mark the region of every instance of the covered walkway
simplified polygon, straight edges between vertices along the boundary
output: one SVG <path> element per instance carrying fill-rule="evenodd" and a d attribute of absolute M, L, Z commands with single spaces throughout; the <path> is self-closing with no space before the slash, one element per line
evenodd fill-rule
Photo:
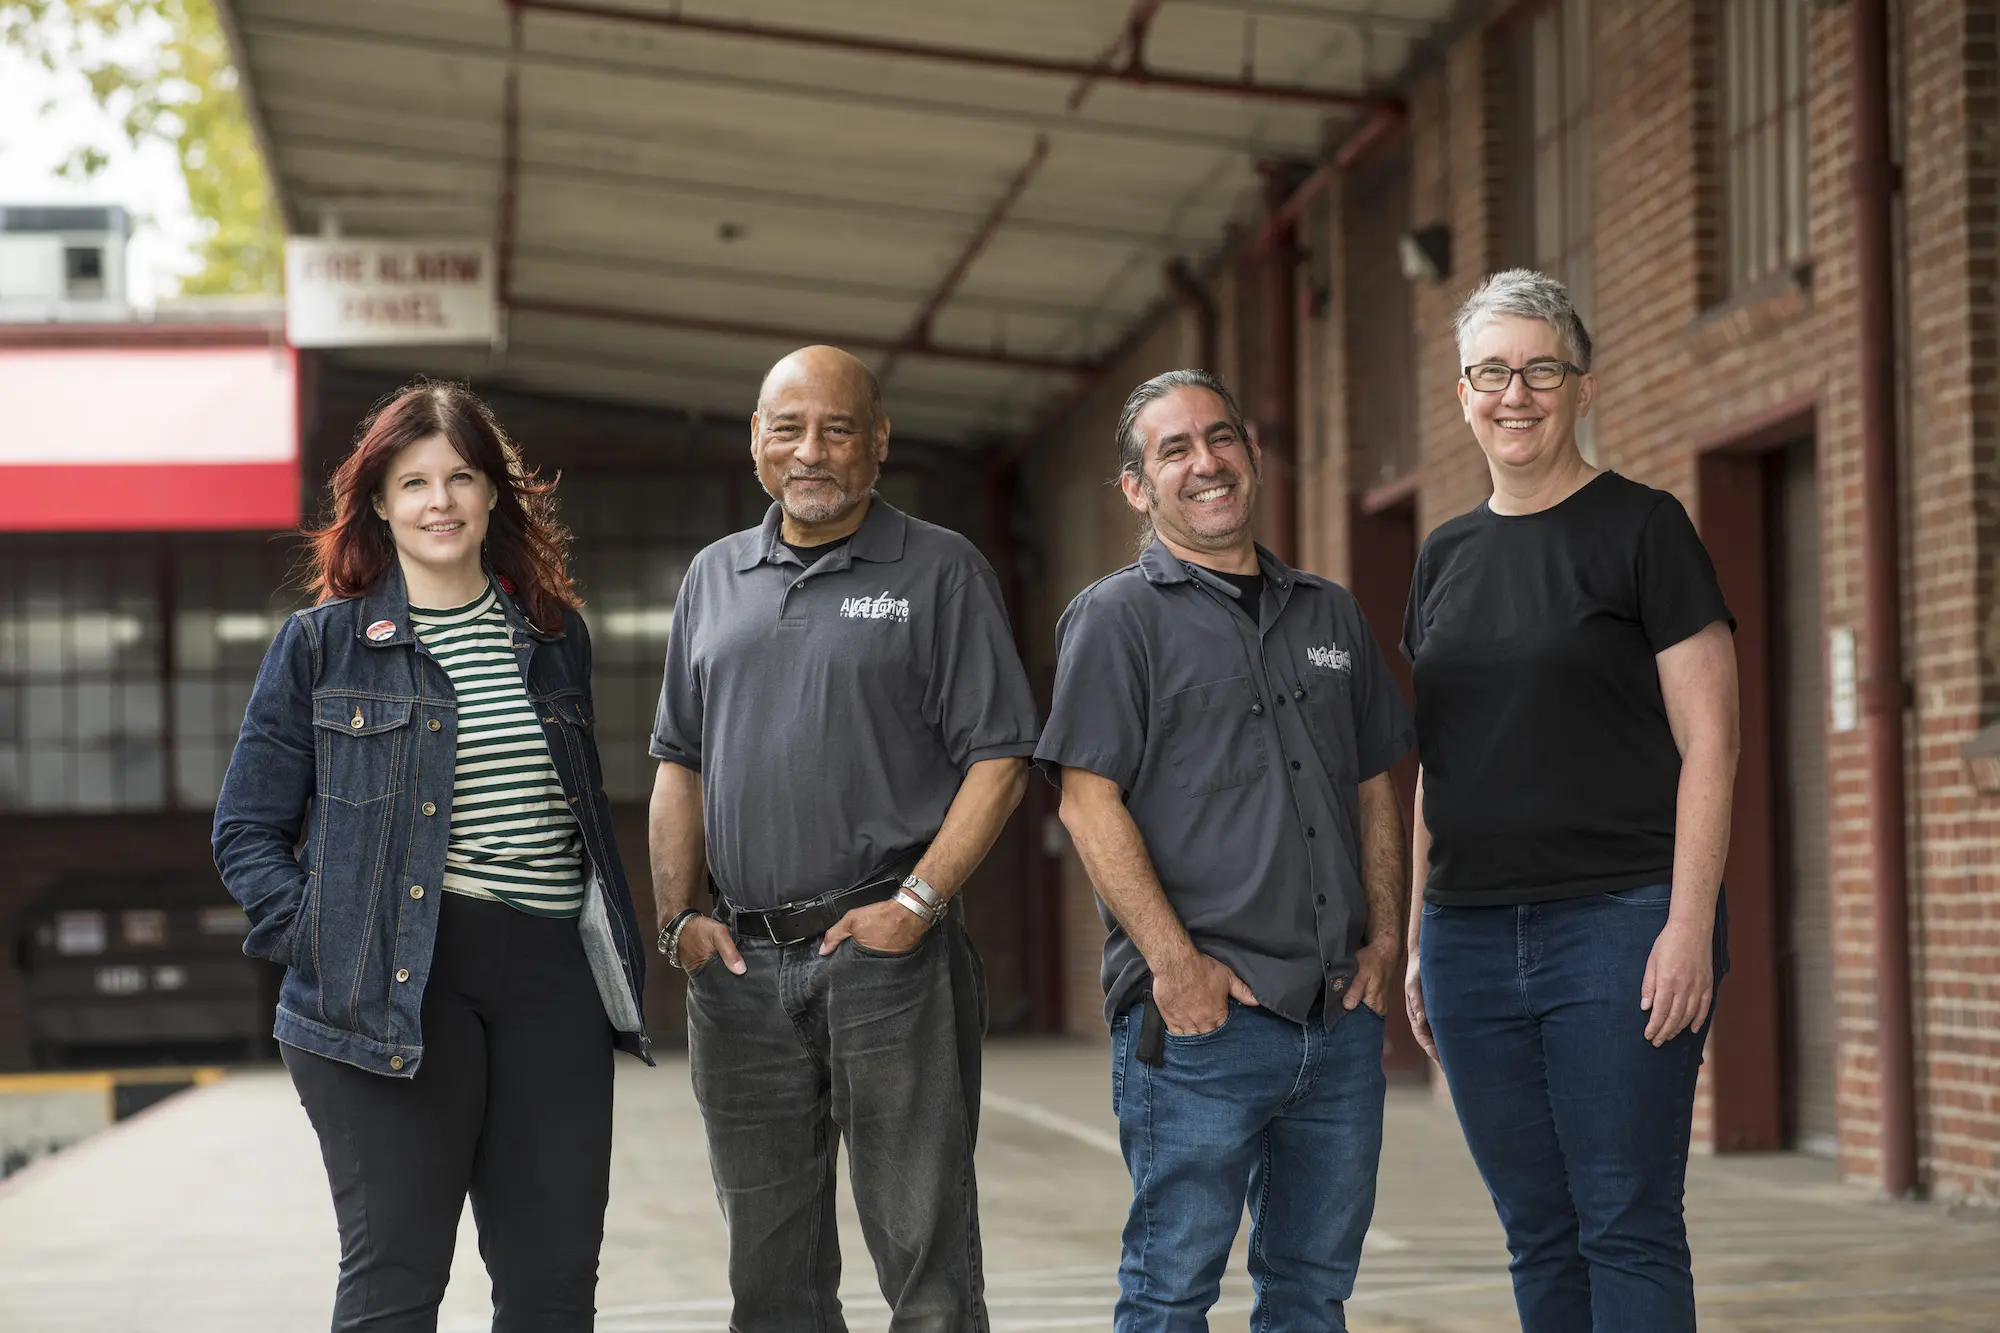
<path fill-rule="evenodd" d="M 315 1141 L 281 1069 L 247 1071 L 175 1098 L 0 1184 L 0 1326 L 15 1333 L 287 1333 L 324 1328 L 337 1252 Z M 1795 1156 L 1698 1158 L 1690 1175 L 1690 1203 L 1705 1330 L 1721 1333 L 1779 1330 L 1991 1330 L 2000 1326 L 2000 1215 L 1894 1203 L 1834 1181 L 1831 1166 Z M 1116 1156 L 1101 1047 L 1049 1040 L 993 1046 L 979 1158 L 995 1333 L 1108 1329 L 1127 1181 Z M 621 1061 L 613 1187 L 597 1326 L 606 1333 L 721 1333 L 727 1321 L 724 1247 L 684 1061 L 671 1058 L 655 1072 Z M 1420 1092 L 1392 1093 L 1379 1207 L 1350 1323 L 1370 1333 L 1505 1333 L 1514 1327 L 1499 1230 L 1446 1107 Z M 851 1211 L 843 1212 L 847 1312 L 856 1333 L 881 1331 L 887 1323 Z M 468 1219 L 442 1328 L 463 1333 L 486 1328 L 484 1281 Z M 1250 1301 L 1240 1242 L 1213 1326 L 1221 1333 L 1243 1333 Z"/>

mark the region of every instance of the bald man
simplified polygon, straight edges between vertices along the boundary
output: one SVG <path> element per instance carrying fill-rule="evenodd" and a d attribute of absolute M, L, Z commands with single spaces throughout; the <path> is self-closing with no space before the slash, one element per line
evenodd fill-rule
<path fill-rule="evenodd" d="M 836 1145 L 845 1138 L 857 1207 L 895 1331 L 986 1329 L 973 1169 L 986 1000 L 980 966 L 954 897 L 1021 798 L 1037 735 L 1035 712 L 992 569 L 964 537 L 900 513 L 871 489 L 888 454 L 890 423 L 869 369 L 839 349 L 811 346 L 782 359 L 765 378 L 751 423 L 751 457 L 773 503 L 761 525 L 710 545 L 692 561 L 679 595 L 651 751 L 661 761 L 650 809 L 652 869 L 663 953 L 687 973 L 691 1069 L 729 1238 L 733 1333 L 842 1331 L 834 1202 Z M 715 895 L 712 913 L 696 907 L 705 870 Z"/>

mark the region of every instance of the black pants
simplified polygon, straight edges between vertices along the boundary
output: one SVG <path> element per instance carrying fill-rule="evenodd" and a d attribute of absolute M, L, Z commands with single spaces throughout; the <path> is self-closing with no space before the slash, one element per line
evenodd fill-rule
<path fill-rule="evenodd" d="M 536 918 L 504 905 L 446 894 L 422 1006 L 424 1058 L 414 1079 L 388 1078 L 287 1046 L 283 1057 L 322 1146 L 339 1226 L 342 1259 L 332 1329 L 430 1333 L 448 1282 L 458 1223 L 469 1193 L 484 1261 L 491 1278 L 495 1333 L 550 1333 L 591 1329 L 608 1185 L 611 1134 L 613 1037 L 573 920 Z"/>

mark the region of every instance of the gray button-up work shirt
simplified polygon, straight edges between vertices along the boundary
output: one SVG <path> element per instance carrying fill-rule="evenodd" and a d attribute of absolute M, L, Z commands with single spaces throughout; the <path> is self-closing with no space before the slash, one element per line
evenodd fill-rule
<path fill-rule="evenodd" d="M 984 759 L 1032 755 L 1036 736 L 1035 704 L 1015 647 L 994 571 L 965 537 L 898 512 L 877 494 L 853 540 L 819 558 L 810 570 L 780 541 L 780 508 L 774 504 L 760 527 L 732 535 L 704 549 L 689 566 L 677 604 L 650 753 L 702 773 L 708 865 L 717 887 L 736 908 L 763 909 L 850 886 L 935 836 L 969 766 Z"/>
<path fill-rule="evenodd" d="M 1235 607 L 1228 582 L 1183 563 L 1156 540 L 1138 562 L 1090 586 L 1071 603 L 1058 625 L 1058 664 L 1052 709 L 1035 757 L 1045 773 L 1059 782 L 1061 766 L 1087 769 L 1119 785 L 1169 901 L 1199 950 L 1231 966 L 1268 1010 L 1302 1023 L 1327 987 L 1352 980 L 1367 921 L 1360 846 L 1358 785 L 1392 766 L 1414 743 L 1410 718 L 1361 612 L 1345 588 L 1290 568 L 1258 548 L 1266 583 L 1256 626 Z M 1130 1004 L 1150 974 L 1139 950 L 1099 902 L 1109 932 L 1102 967 L 1109 1019 Z M 1327 1005 L 1329 1024 L 1344 1010 Z"/>

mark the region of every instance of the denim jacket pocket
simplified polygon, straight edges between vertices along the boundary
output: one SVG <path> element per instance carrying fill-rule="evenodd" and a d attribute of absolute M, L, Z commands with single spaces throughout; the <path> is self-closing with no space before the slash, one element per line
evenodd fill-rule
<path fill-rule="evenodd" d="M 381 800 L 398 793 L 403 787 L 413 705 L 411 700 L 387 700 L 366 695 L 328 692 L 313 699 L 319 794 L 353 806 Z"/>
<path fill-rule="evenodd" d="M 318 936 L 321 878 L 317 871 L 307 873 L 303 898 L 290 933 L 290 951 L 289 966 L 303 976 L 316 979 L 318 975 Z"/>

